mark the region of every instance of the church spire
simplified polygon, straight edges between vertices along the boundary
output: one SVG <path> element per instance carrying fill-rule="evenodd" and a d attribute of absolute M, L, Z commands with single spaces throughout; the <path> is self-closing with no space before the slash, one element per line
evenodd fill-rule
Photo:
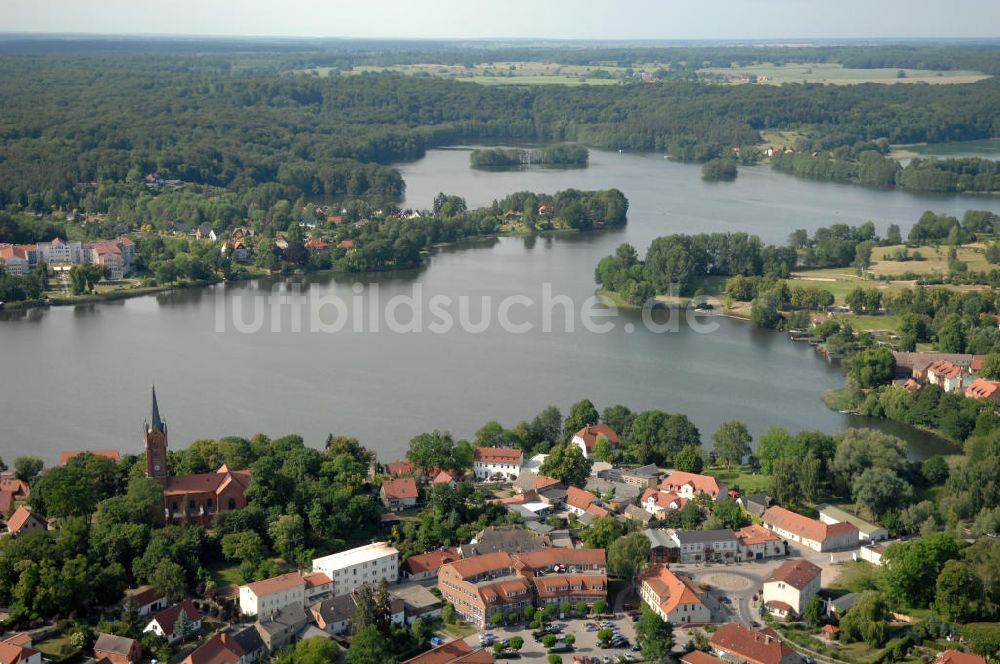
<path fill-rule="evenodd" d="M 152 396 L 151 423 L 150 425 L 152 430 L 162 431 L 164 430 L 163 423 L 160 417 L 157 400 L 155 389 L 155 385 L 152 386 Z"/>

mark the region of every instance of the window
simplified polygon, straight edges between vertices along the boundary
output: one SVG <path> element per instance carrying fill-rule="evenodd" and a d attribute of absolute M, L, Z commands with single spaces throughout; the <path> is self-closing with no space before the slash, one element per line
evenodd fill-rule
<path fill-rule="evenodd" d="M 235 498 L 229 498 L 228 503 L 228 509 L 230 510 L 234 510 L 238 507 L 237 506 Z"/>

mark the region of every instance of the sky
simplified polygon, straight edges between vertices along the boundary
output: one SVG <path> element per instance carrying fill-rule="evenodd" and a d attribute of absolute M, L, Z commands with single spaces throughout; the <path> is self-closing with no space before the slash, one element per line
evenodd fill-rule
<path fill-rule="evenodd" d="M 996 0 L 825 0 L 167 0 L 161 3 L 132 0 L 0 0 L 0 32 L 335 37 L 374 38 L 502 38 L 603 39 L 809 39 L 834 38 L 1000 38 L 1000 3 Z"/>

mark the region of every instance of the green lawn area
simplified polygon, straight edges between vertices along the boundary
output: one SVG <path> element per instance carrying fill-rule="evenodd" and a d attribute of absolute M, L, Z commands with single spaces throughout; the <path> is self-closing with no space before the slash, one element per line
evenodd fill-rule
<path fill-rule="evenodd" d="M 34 643 L 34 648 L 38 650 L 48 657 L 54 659 L 61 659 L 73 651 L 69 643 L 69 637 L 65 633 L 58 636 Z"/>
<path fill-rule="evenodd" d="M 218 588 L 231 584 L 238 585 L 244 583 L 240 572 L 238 563 L 216 563 L 211 565 L 207 568 L 212 579 Z"/>
<path fill-rule="evenodd" d="M 440 631 L 445 634 L 454 638 L 464 638 L 479 631 L 477 626 L 466 623 L 457 623 L 453 624 L 443 624 Z"/>
<path fill-rule="evenodd" d="M 841 590 L 845 592 L 860 592 L 874 588 L 881 574 L 881 569 L 865 561 L 850 561 L 839 566 L 840 572 L 836 578 L 831 584 L 831 589 Z"/>
<path fill-rule="evenodd" d="M 714 477 L 728 488 L 738 487 L 742 493 L 755 493 L 768 491 L 770 481 L 770 477 L 759 472 L 755 473 L 745 467 L 734 467 L 733 469 L 715 468 L 707 470 L 705 473 Z"/>

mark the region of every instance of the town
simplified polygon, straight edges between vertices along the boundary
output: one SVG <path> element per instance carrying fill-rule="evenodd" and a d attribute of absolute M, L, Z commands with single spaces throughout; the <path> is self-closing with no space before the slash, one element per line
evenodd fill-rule
<path fill-rule="evenodd" d="M 719 479 L 727 475 L 674 455 L 689 470 L 622 463 L 624 442 L 606 420 L 593 419 L 580 403 L 566 420 L 565 442 L 528 457 L 521 447 L 456 444 L 440 431 L 415 437 L 406 459 L 381 463 L 354 441 L 331 437 L 322 456 L 289 441 L 224 439 L 214 446 L 174 451 L 154 387 L 149 415 L 143 422 L 140 455 L 106 450 L 64 451 L 53 469 L 23 457 L 0 483 L 0 512 L 7 523 L 0 544 L 0 597 L 9 605 L 0 615 L 9 630 L 0 644 L 2 664 L 81 661 L 133 664 L 150 660 L 195 664 L 327 661 L 344 652 L 350 664 L 397 661 L 403 664 L 487 664 L 506 657 L 597 664 L 674 659 L 687 664 L 746 662 L 765 664 L 853 661 L 858 647 L 882 648 L 891 632 L 912 632 L 917 616 L 890 611 L 870 580 L 885 569 L 919 585 L 920 573 L 895 567 L 912 555 L 932 557 L 930 540 L 957 552 L 957 543 L 941 533 L 899 540 L 899 525 L 882 525 L 836 505 L 816 505 L 815 518 L 781 505 L 767 491 L 748 492 Z M 348 497 L 366 543 L 339 531 L 332 551 L 307 548 L 302 517 L 290 506 L 262 528 L 258 499 L 272 490 L 284 456 L 353 484 Z M 977 664 L 998 645 L 987 633 L 966 637 L 959 628 L 933 619 L 920 623 L 924 643 L 909 642 L 938 664 Z M 39 559 L 49 547 L 88 547 L 107 548 L 113 560 L 135 555 L 130 576 L 124 568 L 91 571 L 105 587 L 90 598 L 72 574 L 86 573 L 86 558 Z M 938 577 L 935 607 L 956 620 L 964 614 L 944 604 L 955 593 Z M 215 546 L 230 566 L 212 573 L 195 558 Z M 92 492 L 123 474 L 128 488 L 98 502 Z M 148 545 L 125 554 L 142 522 Z M 451 534 L 435 537 L 422 533 L 437 517 Z M 837 580 L 845 576 L 870 579 L 851 591 Z M 273 448 L 247 467 L 252 447 Z M 503 438 L 503 431 L 487 425 L 481 437 Z M 191 585 L 184 563 L 197 569 Z"/>

